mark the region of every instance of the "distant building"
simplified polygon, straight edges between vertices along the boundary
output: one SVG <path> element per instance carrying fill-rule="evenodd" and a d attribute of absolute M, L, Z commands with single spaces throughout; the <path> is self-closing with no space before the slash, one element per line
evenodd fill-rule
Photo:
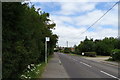
<path fill-rule="evenodd" d="M 73 53 L 75 50 L 75 48 L 72 47 L 71 50 Z"/>

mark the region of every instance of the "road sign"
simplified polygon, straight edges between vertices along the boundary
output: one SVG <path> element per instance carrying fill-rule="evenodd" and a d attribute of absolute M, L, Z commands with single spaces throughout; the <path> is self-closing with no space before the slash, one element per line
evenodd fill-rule
<path fill-rule="evenodd" d="M 46 41 L 50 41 L 50 38 L 48 37 L 46 37 Z"/>
<path fill-rule="evenodd" d="M 47 63 L 47 41 L 50 41 L 50 37 L 45 37 L 45 63 Z"/>

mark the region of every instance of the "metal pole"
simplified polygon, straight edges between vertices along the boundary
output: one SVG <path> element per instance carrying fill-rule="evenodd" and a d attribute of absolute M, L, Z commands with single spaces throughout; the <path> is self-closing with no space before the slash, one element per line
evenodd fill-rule
<path fill-rule="evenodd" d="M 68 47 L 68 40 L 67 42 L 67 49 Z"/>
<path fill-rule="evenodd" d="M 47 63 L 47 41 L 45 41 L 45 63 Z"/>

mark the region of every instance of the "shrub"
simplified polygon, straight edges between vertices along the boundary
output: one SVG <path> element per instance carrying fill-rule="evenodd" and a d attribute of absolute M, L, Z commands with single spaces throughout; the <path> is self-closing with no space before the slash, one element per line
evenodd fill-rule
<path fill-rule="evenodd" d="M 70 53 L 71 51 L 71 49 L 69 48 L 65 48 L 64 51 L 64 53 Z"/>
<path fill-rule="evenodd" d="M 96 52 L 84 52 L 84 54 L 85 56 L 96 57 Z"/>
<path fill-rule="evenodd" d="M 53 34 L 51 29 L 52 29 L 55 27 L 51 24 L 47 24 L 49 20 L 50 22 L 49 15 L 49 14 L 44 12 L 38 13 L 40 12 L 36 11 L 34 5 L 30 5 L 32 6 L 30 8 L 27 3 L 23 4 L 20 3 L 22 2 L 16 3 L 9 2 L 7 3 L 2 3 L 2 11 L 3 15 L 2 22 L 2 59 L 2 76 L 3 80 L 5 78 L 9 79 L 10 78 L 19 78 L 21 74 L 22 74 L 29 64 L 37 64 L 42 62 L 46 59 L 44 59 L 45 47 L 45 37 L 48 36 L 50 37 L 50 41 L 48 43 L 48 51 L 49 55 L 48 56 L 53 54 L 53 50 L 56 45 L 57 39 L 57 35 Z M 20 79 L 16 79 L 14 80 L 18 80 Z M 9 8 L 7 7 L 10 6 Z"/>
<path fill-rule="evenodd" d="M 116 61 L 120 61 L 120 49 L 114 49 L 113 51 L 112 49 L 112 54 L 111 55 L 112 59 Z"/>

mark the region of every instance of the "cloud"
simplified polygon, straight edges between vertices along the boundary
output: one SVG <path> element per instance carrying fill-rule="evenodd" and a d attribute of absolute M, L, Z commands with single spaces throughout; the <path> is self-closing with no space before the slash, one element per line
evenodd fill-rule
<path fill-rule="evenodd" d="M 51 12 L 50 19 L 54 21 L 56 24 L 56 29 L 54 30 L 52 30 L 55 35 L 56 33 L 59 37 L 59 41 L 58 42 L 59 46 L 64 46 L 68 45 L 66 43 L 67 40 L 69 43 L 69 47 L 74 46 L 75 44 L 79 45 L 78 44 L 85 39 L 85 36 L 88 36 L 88 38 L 99 39 L 103 39 L 105 37 L 117 37 L 118 33 L 118 31 L 116 27 L 118 27 L 118 9 L 117 9 L 118 7 L 116 6 L 109 12 L 96 24 L 92 27 L 86 32 L 84 34 L 80 34 L 83 32 L 92 24 L 106 12 L 107 11 L 102 9 L 97 9 L 96 6 L 97 4 L 98 6 L 99 2 L 83 2 L 79 3 L 63 2 L 58 2 L 57 5 L 59 5 L 60 8 L 56 11 Z M 106 2 L 106 7 L 108 8 L 107 4 L 108 5 L 112 5 L 107 3 Z M 46 8 L 43 4 L 41 7 Z M 108 29 L 108 26 L 112 26 L 110 27 Z M 44 4 L 46 4 L 45 2 Z M 49 4 L 48 2 L 47 4 Z"/>
<path fill-rule="evenodd" d="M 77 25 L 85 25 L 89 26 L 93 24 L 91 23 L 93 23 L 101 17 L 106 11 L 99 10 L 95 10 L 91 12 L 90 12 L 87 14 L 82 16 L 78 16 L 75 21 L 77 21 Z M 100 26 L 106 25 L 117 26 L 118 22 L 118 18 L 117 20 L 118 17 L 117 10 L 115 14 L 112 10 L 112 12 L 107 13 L 103 18 L 98 21 L 97 25 L 102 25 Z"/>
<path fill-rule="evenodd" d="M 94 7 L 94 8 L 89 9 L 81 11 L 81 12 L 85 12 L 87 13 L 80 15 L 76 15 L 77 12 L 75 12 L 76 10 L 80 10 L 79 9 L 78 5 L 75 5 L 75 6 L 70 3 L 70 5 L 68 2 L 69 5 L 74 6 L 74 7 L 68 10 L 67 11 L 67 6 L 66 9 L 61 9 L 60 13 L 58 13 L 62 15 L 61 16 L 59 15 L 52 15 L 53 20 L 55 20 L 55 22 L 57 25 L 56 30 L 53 31 L 53 33 L 55 33 L 59 35 L 60 36 L 59 39 L 59 45 L 64 46 L 66 46 L 66 41 L 70 42 L 69 43 L 69 46 L 74 46 L 76 44 L 78 45 L 80 42 L 81 41 L 85 39 L 85 36 L 88 36 L 90 38 L 99 39 L 103 39 L 105 37 L 117 37 L 118 33 L 118 30 L 114 28 L 115 27 L 117 27 L 118 20 L 117 17 L 118 17 L 117 12 L 117 7 L 113 8 L 113 10 L 111 11 L 102 18 L 97 24 L 92 27 L 93 31 L 89 31 L 88 29 L 88 31 L 81 35 L 81 33 L 85 31 L 87 27 L 88 27 L 104 14 L 106 11 L 101 9 L 101 10 L 96 9 L 95 6 L 96 4 L 97 6 L 97 3 L 93 3 Z M 64 15 L 61 13 L 68 12 L 70 11 L 75 11 L 74 12 L 74 13 L 70 13 L 66 15 Z M 114 27 L 112 28 L 103 28 L 105 27 L 102 27 L 106 25 L 112 26 Z M 68 25 L 67 27 L 66 23 L 73 24 L 77 25 L 76 26 Z M 71 14 L 76 14 L 73 18 L 73 16 L 69 16 L 67 15 L 72 15 Z M 63 5 L 61 5 L 61 7 L 66 7 Z M 80 27 L 75 27 L 78 26 Z M 84 4 L 85 6 L 85 3 Z M 77 9 L 74 9 L 75 8 Z"/>
<path fill-rule="evenodd" d="M 90 11 L 94 9 L 96 4 L 97 3 L 82 3 L 78 2 L 80 3 L 72 2 L 67 3 L 61 2 L 60 1 L 61 6 L 61 10 L 58 12 L 56 12 L 56 14 L 67 15 L 73 15 L 77 13 L 82 13 L 86 11 Z"/>
<path fill-rule="evenodd" d="M 85 28 L 77 28 L 69 26 L 68 28 L 68 26 L 60 25 L 58 26 L 57 26 L 56 30 L 53 30 L 53 33 L 57 34 L 59 37 L 59 42 L 58 42 L 60 46 L 62 46 L 66 47 L 66 41 L 70 42 L 69 43 L 69 47 L 71 47 L 75 45 L 77 45 L 81 42 L 79 41 L 83 41 L 85 38 L 85 36 L 88 36 L 88 38 L 93 38 L 94 40 L 97 39 L 103 39 L 105 37 L 109 37 L 114 36 L 112 37 L 117 37 L 118 31 L 119 30 L 113 29 L 115 30 L 111 29 L 106 29 L 102 28 L 97 30 L 93 32 L 87 32 L 83 34 L 79 34 L 85 30 Z"/>
<path fill-rule="evenodd" d="M 115 2 L 119 0 L 117 0 L 52 0 L 54 2 Z M 51 0 L 26 0 L 25 2 L 30 2 L 28 1 L 35 2 L 51 2 Z"/>

